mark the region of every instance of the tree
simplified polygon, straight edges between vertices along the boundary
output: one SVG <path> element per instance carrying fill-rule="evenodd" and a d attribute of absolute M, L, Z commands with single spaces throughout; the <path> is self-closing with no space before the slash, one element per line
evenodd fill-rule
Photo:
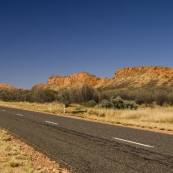
<path fill-rule="evenodd" d="M 85 83 L 82 87 L 81 91 L 82 101 L 92 100 L 93 99 L 94 89 L 88 85 L 86 84 Z"/>
<path fill-rule="evenodd" d="M 156 103 L 161 106 L 165 103 L 167 99 L 167 95 L 166 94 L 163 90 L 160 90 L 156 92 Z"/>

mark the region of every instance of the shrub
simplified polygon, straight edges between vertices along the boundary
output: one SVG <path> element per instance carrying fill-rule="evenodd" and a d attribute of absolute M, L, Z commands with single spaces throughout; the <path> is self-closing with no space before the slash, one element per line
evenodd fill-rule
<path fill-rule="evenodd" d="M 89 102 L 88 100 L 87 107 L 93 107 L 97 104 L 96 103 L 94 100 L 90 100 Z"/>
<path fill-rule="evenodd" d="M 124 109 L 137 109 L 138 107 L 138 105 L 133 101 L 129 101 L 125 100 L 124 103 Z"/>
<path fill-rule="evenodd" d="M 65 107 L 69 107 L 71 103 L 70 101 L 65 101 L 63 102 L 65 106 Z"/>
<path fill-rule="evenodd" d="M 173 105 L 173 92 L 172 92 L 168 94 L 168 100 L 170 105 Z"/>
<path fill-rule="evenodd" d="M 112 104 L 112 107 L 118 109 L 137 109 L 138 105 L 133 101 L 130 101 L 124 100 L 119 96 L 115 97 L 117 98 L 111 100 Z"/>
<path fill-rule="evenodd" d="M 101 100 L 100 107 L 103 108 L 111 108 L 112 106 L 112 105 L 108 100 L 104 99 L 105 100 Z"/>
<path fill-rule="evenodd" d="M 122 109 L 124 108 L 124 100 L 119 96 L 115 97 L 117 98 L 111 100 L 112 104 L 112 106 L 113 108 Z"/>
<path fill-rule="evenodd" d="M 156 103 L 161 106 L 166 102 L 167 98 L 166 93 L 164 91 L 160 90 L 156 92 Z"/>

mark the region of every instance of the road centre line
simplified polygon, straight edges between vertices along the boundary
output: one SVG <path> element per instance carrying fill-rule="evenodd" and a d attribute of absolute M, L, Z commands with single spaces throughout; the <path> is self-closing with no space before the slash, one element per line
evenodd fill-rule
<path fill-rule="evenodd" d="M 58 123 L 56 123 L 49 121 L 45 121 L 46 123 L 55 124 L 53 125 L 58 125 Z"/>
<path fill-rule="evenodd" d="M 126 142 L 134 144 L 143 146 L 147 147 L 154 148 L 154 146 L 152 146 L 144 144 L 131 141 L 119 138 L 114 138 L 114 139 Z"/>
<path fill-rule="evenodd" d="M 16 114 L 16 115 L 20 116 L 24 116 L 21 114 Z"/>

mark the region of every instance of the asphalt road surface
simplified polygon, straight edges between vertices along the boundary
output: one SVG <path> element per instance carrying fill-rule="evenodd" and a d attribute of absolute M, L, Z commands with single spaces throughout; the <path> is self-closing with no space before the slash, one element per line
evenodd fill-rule
<path fill-rule="evenodd" d="M 26 142 L 50 157 L 61 165 L 66 167 L 74 173 L 173 173 L 173 135 L 164 134 L 134 129 L 112 125 L 87 121 L 65 117 L 46 114 L 35 112 L 9 108 L 0 107 L 0 126 L 8 130 Z"/>

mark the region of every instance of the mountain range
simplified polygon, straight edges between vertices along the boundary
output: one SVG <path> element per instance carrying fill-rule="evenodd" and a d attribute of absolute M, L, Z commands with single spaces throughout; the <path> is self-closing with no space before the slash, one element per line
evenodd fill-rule
<path fill-rule="evenodd" d="M 55 75 L 50 77 L 47 82 L 46 84 L 38 84 L 34 85 L 31 89 L 42 88 L 47 88 L 58 91 L 60 90 L 67 89 L 73 89 L 80 88 L 85 84 L 89 85 L 95 88 L 99 88 L 104 90 L 115 89 L 125 89 L 129 87 L 139 88 L 140 87 L 149 87 L 158 86 L 173 87 L 173 68 L 164 67 L 158 66 L 149 66 L 143 67 L 139 67 L 121 68 L 115 72 L 113 78 L 107 79 L 109 78 L 103 77 L 105 78 L 100 78 L 94 75 L 84 72 L 67 76 L 61 76 Z M 14 87 L 7 84 L 0 84 L 0 89 L 15 89 Z"/>

